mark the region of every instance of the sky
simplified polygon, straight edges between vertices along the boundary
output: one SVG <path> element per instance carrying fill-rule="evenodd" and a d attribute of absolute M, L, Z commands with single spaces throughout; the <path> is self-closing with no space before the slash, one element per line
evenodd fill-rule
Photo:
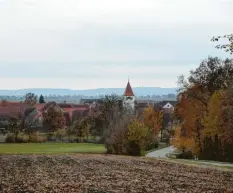
<path fill-rule="evenodd" d="M 215 49 L 216 44 L 210 41 L 213 36 L 223 35 L 233 33 L 233 0 L 97 0 L 0 0 L 0 89 L 45 88 L 61 88 L 80 89 L 103 88 L 125 87 L 129 77 L 132 87 L 142 86 L 169 87 L 177 87 L 177 77 L 182 74 L 188 75 L 190 70 L 196 68 L 202 60 L 212 56 L 218 56 L 224 59 L 232 56 L 220 50 Z"/>

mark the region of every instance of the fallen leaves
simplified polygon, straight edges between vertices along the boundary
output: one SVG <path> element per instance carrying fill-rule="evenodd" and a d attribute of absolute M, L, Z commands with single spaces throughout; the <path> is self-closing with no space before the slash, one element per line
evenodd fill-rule
<path fill-rule="evenodd" d="M 0 157 L 0 192 L 6 193 L 23 192 L 32 193 L 36 192 L 40 193 L 44 192 L 59 193 L 71 192 L 82 193 L 107 193 L 130 192 L 134 193 L 165 192 L 171 193 L 176 192 L 233 192 L 233 172 L 202 168 L 167 162 L 159 160 L 133 157 L 107 155 L 30 155 L 26 156 L 22 155 L 8 155 Z"/>

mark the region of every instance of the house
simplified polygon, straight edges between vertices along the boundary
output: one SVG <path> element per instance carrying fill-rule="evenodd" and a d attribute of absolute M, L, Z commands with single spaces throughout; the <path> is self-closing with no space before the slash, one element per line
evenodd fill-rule
<path fill-rule="evenodd" d="M 62 110 L 64 114 L 66 122 L 66 126 L 70 126 L 75 119 L 80 116 L 86 116 L 90 114 L 90 106 L 88 105 L 81 105 L 73 104 L 59 103 L 51 102 L 44 104 L 36 104 L 33 106 L 28 105 L 20 102 L 5 102 L 1 103 L 0 104 L 0 128 L 4 127 L 8 124 L 8 120 L 12 117 L 15 117 L 24 119 L 24 123 L 27 128 L 30 128 L 34 130 L 39 130 L 43 129 L 43 112 L 52 105 L 56 106 L 57 110 Z"/>
<path fill-rule="evenodd" d="M 35 121 L 39 121 L 36 119 L 40 119 L 41 115 L 42 117 L 43 111 L 44 111 L 52 105 L 53 105 L 64 113 L 65 118 L 66 122 L 66 126 L 70 126 L 75 119 L 79 116 L 84 116 L 88 114 L 90 107 L 87 105 L 79 105 L 75 104 L 61 103 L 49 102 L 49 103 L 42 105 L 41 104 L 37 105 L 36 104 L 36 109 L 37 113 L 35 116 L 37 117 L 33 120 Z"/>
<path fill-rule="evenodd" d="M 93 103 L 97 103 L 98 104 L 102 102 L 104 100 L 102 99 L 80 99 L 80 100 L 79 104 L 82 105 L 89 105 Z"/>
<path fill-rule="evenodd" d="M 25 110 L 30 107 L 28 105 L 20 102 L 14 102 L 2 101 L 0 104 L 0 123 L 1 127 L 5 127 L 5 125 L 7 125 L 9 120 L 11 117 L 22 118 L 24 115 Z"/>
<path fill-rule="evenodd" d="M 163 111 L 165 113 L 170 113 L 174 112 L 175 105 L 177 104 L 177 101 L 161 101 L 159 102 L 154 105 L 155 107 L 156 108 Z"/>

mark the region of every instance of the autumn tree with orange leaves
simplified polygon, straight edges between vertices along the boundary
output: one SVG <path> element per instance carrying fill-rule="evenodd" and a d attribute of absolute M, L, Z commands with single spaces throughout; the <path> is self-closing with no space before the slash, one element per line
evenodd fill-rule
<path fill-rule="evenodd" d="M 153 128 L 154 134 L 157 136 L 162 126 L 163 116 L 163 112 L 159 111 L 160 110 L 155 109 L 151 106 L 147 108 L 146 108 L 143 113 L 144 123 L 147 127 L 152 128 Z"/>
<path fill-rule="evenodd" d="M 176 105 L 175 112 L 176 117 L 181 123 L 179 127 L 177 127 L 175 134 L 175 139 L 173 139 L 173 143 L 178 149 L 185 150 L 183 149 L 190 150 L 201 158 L 206 159 L 226 161 L 233 161 L 233 90 L 231 85 L 233 74 L 233 60 L 231 59 L 222 60 L 218 58 L 211 58 L 211 57 L 206 60 L 202 61 L 198 68 L 190 72 L 190 76 L 185 80 L 185 78 L 181 76 L 179 80 L 181 87 L 180 93 L 178 99 L 178 104 Z"/>

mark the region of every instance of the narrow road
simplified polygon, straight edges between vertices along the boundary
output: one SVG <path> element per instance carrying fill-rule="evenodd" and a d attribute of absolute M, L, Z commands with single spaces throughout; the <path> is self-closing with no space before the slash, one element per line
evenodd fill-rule
<path fill-rule="evenodd" d="M 172 146 L 158 150 L 156 150 L 147 154 L 146 153 L 146 157 L 163 158 L 167 158 L 166 155 L 166 154 L 171 153 L 176 150 L 175 149 L 173 146 Z M 222 166 L 229 167 L 233 167 L 233 164 L 232 163 L 216 162 L 207 161 L 197 160 L 188 160 L 186 161 L 193 162 L 201 163 L 215 166 Z M 181 164 L 183 160 L 186 160 L 184 159 L 183 159 L 179 161 L 181 161 Z M 180 159 L 176 159 L 177 162 Z"/>
<path fill-rule="evenodd" d="M 166 148 L 165 148 L 151 152 L 146 155 L 146 157 L 151 157 L 160 158 L 158 157 L 163 158 L 167 158 L 166 155 L 166 154 L 171 153 L 175 150 L 175 148 L 171 146 Z"/>
<path fill-rule="evenodd" d="M 232 167 L 233 169 L 233 164 L 231 163 L 217 162 L 213 162 L 209 161 L 211 162 L 206 161 L 202 161 L 200 160 L 196 161 L 192 160 L 188 160 L 188 161 L 196 163 L 194 162 L 196 162 L 205 164 L 210 165 L 224 167 Z"/>

